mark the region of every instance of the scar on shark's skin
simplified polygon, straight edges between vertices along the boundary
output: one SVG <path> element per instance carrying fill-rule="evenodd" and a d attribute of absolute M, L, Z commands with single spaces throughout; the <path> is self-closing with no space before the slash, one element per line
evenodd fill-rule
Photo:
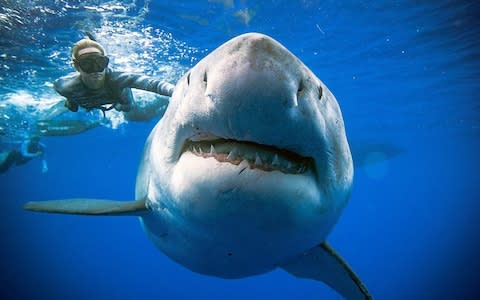
<path fill-rule="evenodd" d="M 318 280 L 328 285 L 348 300 L 372 299 L 365 286 L 345 261 L 326 241 L 348 200 L 353 180 L 353 163 L 339 106 L 333 94 L 303 63 L 282 45 L 268 36 L 250 32 L 226 42 L 203 59 L 178 81 L 166 111 L 147 139 L 137 175 L 135 201 L 119 201 L 77 198 L 53 201 L 28 202 L 24 207 L 29 210 L 45 212 L 96 215 L 128 215 L 139 216 L 147 236 L 166 255 L 194 272 L 224 278 L 240 278 L 268 272 L 278 267 L 297 277 Z"/>
<path fill-rule="evenodd" d="M 238 174 L 240 174 L 248 168 L 246 167 L 245 167 L 241 169 Z"/>

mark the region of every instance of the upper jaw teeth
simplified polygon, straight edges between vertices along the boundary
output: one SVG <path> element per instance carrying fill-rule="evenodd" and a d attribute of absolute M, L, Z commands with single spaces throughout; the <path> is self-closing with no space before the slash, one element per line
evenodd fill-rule
<path fill-rule="evenodd" d="M 198 156 L 206 158 L 211 157 L 220 162 L 227 162 L 238 166 L 242 161 L 246 161 L 251 169 L 260 169 L 266 171 L 272 171 L 276 170 L 289 174 L 296 174 L 305 173 L 313 164 L 313 160 L 288 151 L 249 142 L 241 142 L 230 140 L 219 139 L 219 140 L 196 142 L 189 141 L 185 144 L 183 152 L 188 151 Z"/>

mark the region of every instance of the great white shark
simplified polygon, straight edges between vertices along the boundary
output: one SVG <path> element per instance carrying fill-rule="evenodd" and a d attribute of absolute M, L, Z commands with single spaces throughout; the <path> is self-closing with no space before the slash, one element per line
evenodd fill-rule
<path fill-rule="evenodd" d="M 240 278 L 268 272 L 276 268 L 281 268 L 297 277 L 314 279 L 324 282 L 348 300 L 372 299 L 364 284 L 340 256 L 325 240 L 339 218 L 349 198 L 354 174 L 352 158 L 347 140 L 341 111 L 334 96 L 323 82 L 291 52 L 269 36 L 257 33 L 248 33 L 231 39 L 209 54 L 184 75 L 177 83 L 166 112 L 147 138 L 137 175 L 134 201 L 120 201 L 80 198 L 32 202 L 26 204 L 24 209 L 43 212 L 94 215 L 125 215 L 138 216 L 146 234 L 161 251 L 180 264 L 195 272 L 225 278 Z"/>

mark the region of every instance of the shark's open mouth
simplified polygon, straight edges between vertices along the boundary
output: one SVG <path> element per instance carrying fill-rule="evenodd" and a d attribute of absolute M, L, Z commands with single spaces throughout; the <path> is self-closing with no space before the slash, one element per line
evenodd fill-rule
<path fill-rule="evenodd" d="M 259 169 L 265 171 L 272 171 L 276 170 L 288 174 L 301 174 L 313 169 L 314 164 L 312 158 L 308 157 L 304 157 L 296 153 L 286 150 L 270 146 L 259 144 L 252 142 L 246 142 L 227 139 L 215 139 L 217 140 L 199 141 L 187 141 L 184 146 L 182 153 L 188 151 L 200 157 L 208 158 L 212 157 L 221 162 L 227 162 L 236 165 L 240 165 L 244 160 L 248 165 L 250 169 Z"/>

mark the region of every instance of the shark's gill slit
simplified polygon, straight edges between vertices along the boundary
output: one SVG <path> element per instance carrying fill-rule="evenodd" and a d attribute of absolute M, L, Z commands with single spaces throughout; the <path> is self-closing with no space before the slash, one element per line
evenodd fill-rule
<path fill-rule="evenodd" d="M 190 85 L 190 71 L 187 75 L 187 79 L 186 77 L 187 81 L 187 85 Z"/>

